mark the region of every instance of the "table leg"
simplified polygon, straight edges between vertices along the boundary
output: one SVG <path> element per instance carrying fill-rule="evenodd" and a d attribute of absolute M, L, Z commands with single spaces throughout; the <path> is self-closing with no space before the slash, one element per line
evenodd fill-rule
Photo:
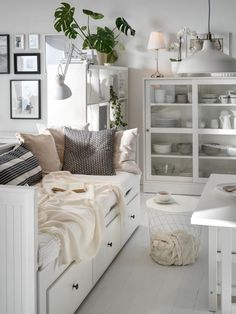
<path fill-rule="evenodd" d="M 217 310 L 217 237 L 218 233 L 217 231 L 217 227 L 209 227 L 208 231 L 209 233 L 208 255 L 208 270 L 209 274 L 208 279 L 209 277 L 208 286 L 208 293 L 209 311 L 214 312 L 218 311 Z"/>
<path fill-rule="evenodd" d="M 228 228 L 224 227 L 226 228 L 222 228 L 222 255 L 221 272 L 222 276 L 221 291 L 221 306 L 222 314 L 231 314 L 232 312 L 232 300 L 231 302 L 232 294 L 232 228 Z"/>

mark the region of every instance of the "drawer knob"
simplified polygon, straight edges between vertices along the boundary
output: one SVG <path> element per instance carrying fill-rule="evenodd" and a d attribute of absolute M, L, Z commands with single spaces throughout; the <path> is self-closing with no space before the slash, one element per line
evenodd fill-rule
<path fill-rule="evenodd" d="M 75 284 L 73 284 L 72 289 L 74 289 L 78 290 L 79 288 L 79 284 L 77 283 Z"/>
<path fill-rule="evenodd" d="M 135 215 L 133 214 L 134 215 L 130 215 L 130 218 L 135 219 Z"/>
<path fill-rule="evenodd" d="M 108 242 L 107 245 L 111 247 L 112 247 L 112 242 Z"/>

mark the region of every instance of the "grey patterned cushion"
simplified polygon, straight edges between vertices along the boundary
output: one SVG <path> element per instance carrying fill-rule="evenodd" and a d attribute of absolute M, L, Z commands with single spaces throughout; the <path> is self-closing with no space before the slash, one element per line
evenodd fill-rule
<path fill-rule="evenodd" d="M 65 150 L 63 170 L 67 170 L 74 174 L 101 175 L 114 175 L 115 173 L 113 165 L 113 160 L 114 138 L 115 130 L 113 129 L 98 131 L 89 131 L 72 129 L 65 127 Z"/>

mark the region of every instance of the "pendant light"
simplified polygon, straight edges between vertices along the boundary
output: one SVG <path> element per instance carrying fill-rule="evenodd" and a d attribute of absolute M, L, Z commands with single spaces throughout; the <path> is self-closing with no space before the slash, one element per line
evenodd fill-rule
<path fill-rule="evenodd" d="M 187 75 L 211 76 L 211 75 L 215 76 L 219 75 L 220 76 L 224 75 L 228 76 L 228 74 L 232 75 L 236 75 L 236 59 L 231 57 L 223 52 L 216 49 L 213 44 L 212 38 L 212 34 L 210 28 L 211 9 L 211 5 L 210 0 L 208 0 L 208 30 L 207 37 L 204 41 L 202 49 L 189 57 L 188 57 L 181 62 L 179 67 L 178 74 Z"/>

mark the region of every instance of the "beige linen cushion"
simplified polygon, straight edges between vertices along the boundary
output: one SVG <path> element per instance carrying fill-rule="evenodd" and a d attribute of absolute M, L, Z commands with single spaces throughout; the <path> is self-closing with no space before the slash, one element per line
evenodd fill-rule
<path fill-rule="evenodd" d="M 39 133 L 43 133 L 48 130 L 50 132 L 54 139 L 57 151 L 61 164 L 62 166 L 64 162 L 64 154 L 65 146 L 64 131 L 65 126 L 54 126 L 46 127 L 46 125 L 42 124 L 37 124 L 37 128 Z M 87 124 L 80 124 L 74 125 L 74 127 L 70 125 L 69 128 L 72 128 L 80 130 L 87 130 L 88 132 L 89 123 L 85 123 Z"/>
<path fill-rule="evenodd" d="M 57 151 L 56 147 L 55 142 L 52 135 L 48 132 L 47 133 L 41 134 L 34 134 L 20 133 L 16 135 L 19 140 L 23 143 L 24 143 L 25 147 L 32 152 L 34 156 L 38 159 L 40 166 L 42 167 L 43 173 L 47 173 L 61 170 L 61 166 L 59 157 Z"/>
<path fill-rule="evenodd" d="M 136 160 L 137 138 L 137 128 L 133 129 L 118 131 L 115 133 L 114 144 L 114 152 L 113 161 L 115 170 L 128 172 L 136 174 L 141 174 L 141 172 L 135 160 Z"/>

